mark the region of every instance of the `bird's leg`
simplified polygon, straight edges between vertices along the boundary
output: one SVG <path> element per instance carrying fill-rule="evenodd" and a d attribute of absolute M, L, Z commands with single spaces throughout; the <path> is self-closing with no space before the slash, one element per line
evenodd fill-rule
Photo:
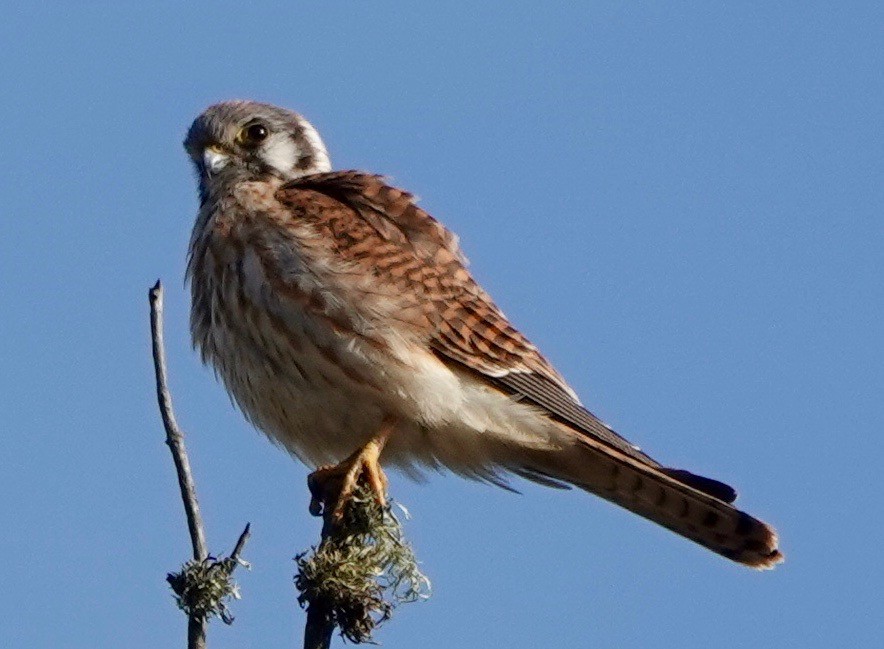
<path fill-rule="evenodd" d="M 392 431 L 394 423 L 392 419 L 385 418 L 378 433 L 366 444 L 337 465 L 320 467 L 308 476 L 308 486 L 311 492 L 310 512 L 315 516 L 321 515 L 324 509 L 333 506 L 331 517 L 336 523 L 341 521 L 346 505 L 362 477 L 378 503 L 382 507 L 386 506 L 387 479 L 379 463 L 379 457 Z"/>

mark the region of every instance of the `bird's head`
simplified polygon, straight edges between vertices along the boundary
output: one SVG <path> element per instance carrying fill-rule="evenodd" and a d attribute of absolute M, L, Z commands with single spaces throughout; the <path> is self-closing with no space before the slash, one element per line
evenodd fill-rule
<path fill-rule="evenodd" d="M 192 124 L 184 141 L 184 146 L 198 173 L 201 193 L 205 196 L 213 187 L 228 180 L 256 179 L 270 175 L 287 180 L 310 174 L 331 171 L 331 165 L 327 151 L 318 133 L 309 122 L 297 113 L 268 104 L 249 101 L 227 101 L 210 106 Z"/>

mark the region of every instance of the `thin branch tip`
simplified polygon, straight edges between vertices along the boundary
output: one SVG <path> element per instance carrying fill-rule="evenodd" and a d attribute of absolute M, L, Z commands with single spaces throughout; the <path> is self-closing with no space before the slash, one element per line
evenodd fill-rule
<path fill-rule="evenodd" d="M 251 537 L 250 527 L 250 523 L 247 523 L 236 544 L 229 559 L 247 567 L 248 563 L 242 560 L 240 556 L 248 539 Z"/>
<path fill-rule="evenodd" d="M 184 436 L 177 423 L 167 382 L 167 374 L 163 336 L 163 313 L 162 286 L 159 280 L 149 294 L 150 299 L 152 351 L 154 361 L 157 399 L 162 421 L 166 432 L 166 442 L 172 454 L 188 524 L 193 550 L 193 560 L 202 561 L 208 556 L 205 534 L 189 460 L 184 443 Z"/>
<path fill-rule="evenodd" d="M 157 402 L 166 436 L 165 442 L 172 454 L 192 545 L 193 559 L 184 564 L 180 572 L 168 574 L 167 580 L 172 588 L 179 605 L 188 614 L 188 649 L 206 649 L 206 626 L 209 618 L 216 614 L 228 625 L 234 618 L 224 603 L 231 597 L 239 599 L 239 591 L 231 576 L 238 564 L 249 568 L 249 563 L 240 556 L 250 535 L 251 525 L 247 523 L 228 559 L 216 560 L 209 555 L 203 523 L 196 495 L 195 484 L 184 441 L 184 436 L 175 418 L 168 382 L 163 337 L 163 288 L 160 278 L 149 291 L 151 339 L 155 374 Z"/>

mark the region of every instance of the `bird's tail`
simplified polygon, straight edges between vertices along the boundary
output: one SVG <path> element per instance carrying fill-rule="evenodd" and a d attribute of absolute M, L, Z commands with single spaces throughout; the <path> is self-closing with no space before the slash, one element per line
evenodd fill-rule
<path fill-rule="evenodd" d="M 725 484 L 684 471 L 662 468 L 645 463 L 595 439 L 576 434 L 570 428 L 560 425 L 569 438 L 568 448 L 558 450 L 536 450 L 529 452 L 531 465 L 515 468 L 518 473 L 533 480 L 550 483 L 565 482 L 588 491 L 636 513 L 729 559 L 757 569 L 771 569 L 784 558 L 778 547 L 778 535 L 769 525 L 731 506 L 737 494 Z"/>

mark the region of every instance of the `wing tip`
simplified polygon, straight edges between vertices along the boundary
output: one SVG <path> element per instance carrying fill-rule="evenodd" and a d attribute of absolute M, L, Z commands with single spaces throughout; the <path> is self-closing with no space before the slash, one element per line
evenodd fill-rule
<path fill-rule="evenodd" d="M 737 499 L 737 493 L 735 489 L 729 485 L 720 481 L 693 473 L 683 469 L 661 468 L 660 471 L 666 475 L 695 489 L 726 503 L 731 504 Z"/>

